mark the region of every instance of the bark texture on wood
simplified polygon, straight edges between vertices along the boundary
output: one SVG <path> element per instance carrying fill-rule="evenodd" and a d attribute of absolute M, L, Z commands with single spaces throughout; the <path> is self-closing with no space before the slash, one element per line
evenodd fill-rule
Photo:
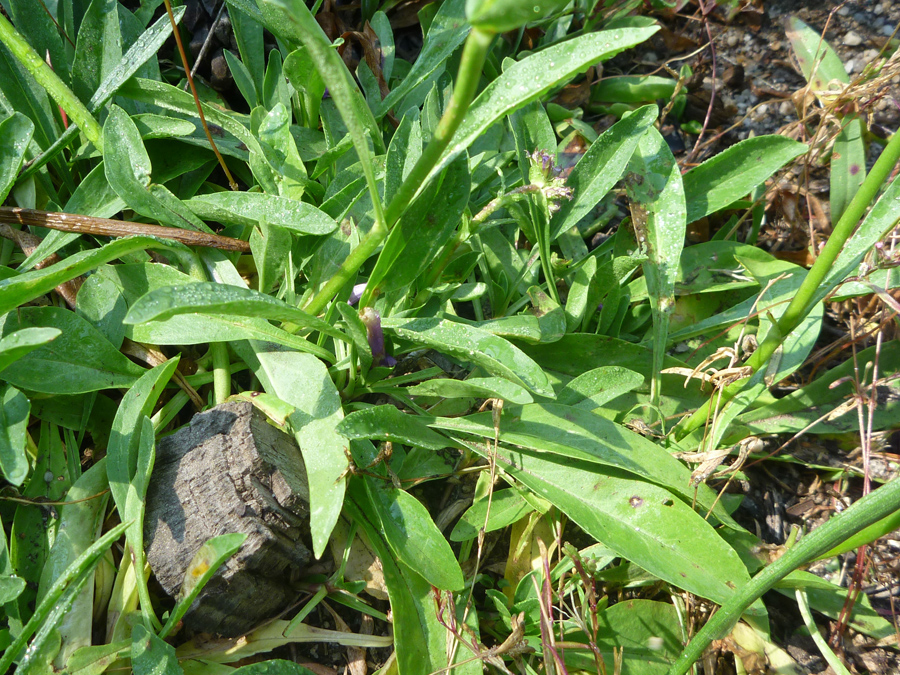
<path fill-rule="evenodd" d="M 268 423 L 264 415 L 247 401 L 227 402 L 194 417 L 190 425 L 159 441 L 155 466 L 148 490 L 144 531 L 148 561 L 159 582 L 170 595 L 178 598 L 187 569 L 198 549 L 211 537 L 239 531 L 248 535 L 243 547 L 221 567 L 183 618 L 187 628 L 228 637 L 240 636 L 285 609 L 298 595 L 289 587 L 289 577 L 308 563 L 309 503 L 307 478 L 301 454 L 293 439 Z"/>

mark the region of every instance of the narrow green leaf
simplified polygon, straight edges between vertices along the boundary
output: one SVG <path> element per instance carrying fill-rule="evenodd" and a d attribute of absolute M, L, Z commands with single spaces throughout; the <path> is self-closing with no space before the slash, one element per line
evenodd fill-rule
<path fill-rule="evenodd" d="M 12 664 L 23 655 L 28 640 L 36 631 L 40 631 L 29 647 L 28 653 L 38 652 L 40 646 L 67 611 L 69 602 L 74 599 L 87 577 L 91 573 L 103 554 L 123 533 L 129 523 L 122 523 L 112 529 L 99 539 L 75 560 L 49 591 L 35 611 L 33 616 L 0 658 L 0 672 L 7 672 Z M 21 669 L 27 667 L 27 656 L 18 662 Z"/>
<path fill-rule="evenodd" d="M 60 508 L 60 518 L 56 536 L 43 570 L 38 593 L 38 603 L 42 600 L 70 565 L 100 536 L 108 502 L 106 461 L 104 457 L 81 476 L 69 490 L 65 497 L 66 504 Z M 62 643 L 59 651 L 54 660 L 54 665 L 59 668 L 63 667 L 75 651 L 91 644 L 94 591 L 94 578 L 90 578 L 59 625 Z"/>
<path fill-rule="evenodd" d="M 389 203 L 420 157 L 422 152 L 422 136 L 418 110 L 414 108 L 404 115 L 399 126 L 392 137 L 386 156 L 385 167 L 384 200 Z"/>
<path fill-rule="evenodd" d="M 130 652 L 131 640 L 115 642 L 110 644 L 92 646 L 81 648 L 70 657 L 66 665 L 66 671 L 71 675 L 101 675 L 109 666 L 120 658 L 125 658 Z"/>
<path fill-rule="evenodd" d="M 505 409 L 500 423 L 500 442 L 585 462 L 598 464 L 643 478 L 679 495 L 686 504 L 697 502 L 706 510 L 715 509 L 713 514 L 724 522 L 731 523 L 731 519 L 719 505 L 716 493 L 704 485 L 694 489 L 690 480 L 690 470 L 667 451 L 644 437 L 606 419 L 583 409 L 552 403 L 539 403 Z M 459 418 L 427 418 L 427 424 L 435 428 L 466 433 L 493 440 L 496 434 L 492 413 L 477 413 Z"/>
<path fill-rule="evenodd" d="M 29 464 L 25 449 L 27 428 L 30 412 L 30 402 L 19 390 L 5 383 L 0 382 L 0 473 L 10 483 L 17 486 L 22 484 L 28 474 Z"/>
<path fill-rule="evenodd" d="M 243 62 L 229 50 L 222 51 L 229 69 L 232 74 L 235 84 L 251 110 L 260 104 L 257 93 L 256 87 L 249 71 Z"/>
<path fill-rule="evenodd" d="M 475 502 L 462 516 L 452 531 L 449 537 L 451 541 L 458 542 L 475 539 L 478 535 L 483 526 L 486 533 L 501 529 L 511 525 L 535 510 L 515 489 L 505 489 L 494 492 L 490 504 L 490 510 L 488 514 L 488 498 L 483 498 Z M 488 516 L 487 523 L 484 519 Z"/>
<path fill-rule="evenodd" d="M 296 408 L 288 420 L 303 455 L 310 491 L 310 527 L 315 557 L 321 557 L 342 509 L 346 483 L 343 474 L 348 465 L 346 453 L 350 444 L 337 428 L 343 417 L 340 397 L 323 363 L 309 354 L 285 351 L 271 345 L 256 341 L 233 345 L 238 354 L 251 368 L 267 392 Z"/>
<path fill-rule="evenodd" d="M 440 250 L 450 239 L 460 222 L 461 216 L 467 205 L 471 188 L 467 161 L 464 157 L 449 165 L 446 171 L 413 201 L 389 235 L 368 282 L 372 288 L 379 287 L 382 292 L 401 289 L 418 279 L 433 263 Z M 402 255 L 402 265 L 397 263 Z"/>
<path fill-rule="evenodd" d="M 52 290 L 58 285 L 75 278 L 97 267 L 134 251 L 145 249 L 170 249 L 188 251 L 187 247 L 177 242 L 146 236 L 124 237 L 97 249 L 92 249 L 76 253 L 53 265 L 19 275 L 0 281 L 0 314 L 3 314 Z"/>
<path fill-rule="evenodd" d="M 440 66 L 444 65 L 449 57 L 464 41 L 470 30 L 470 26 L 466 23 L 464 10 L 465 0 L 448 0 L 442 3 L 437 13 L 433 18 L 420 52 L 410 71 L 381 102 L 375 111 L 375 118 L 380 119 L 395 106 L 402 101 L 405 96 L 431 76 Z M 406 111 L 396 111 L 401 114 Z"/>
<path fill-rule="evenodd" d="M 821 99 L 830 90 L 832 81 L 836 80 L 838 84 L 849 84 L 849 78 L 839 57 L 827 42 L 813 29 L 795 16 L 786 17 L 785 26 L 785 31 L 792 48 L 795 53 L 801 71 L 812 87 L 815 94 Z"/>
<path fill-rule="evenodd" d="M 113 347 L 100 332 L 75 313 L 61 308 L 49 307 L 23 307 L 0 318 L 0 336 L 4 336 L 24 328 L 56 328 L 63 332 L 55 340 L 37 348 L 10 365 L 3 371 L 2 378 L 10 383 L 28 390 L 56 394 L 74 394 L 116 387 L 130 387 L 144 371 Z"/>
<path fill-rule="evenodd" d="M 871 209 L 862 223 L 845 244 L 831 268 L 820 285 L 815 297 L 817 301 L 822 299 L 833 289 L 848 277 L 854 275 L 868 252 L 897 222 L 897 206 L 900 201 L 900 177 L 894 179 Z"/>
<path fill-rule="evenodd" d="M 119 24 L 116 0 L 91 0 L 81 20 L 76 40 L 75 53 L 72 64 L 72 90 L 84 103 L 88 103 L 101 82 L 122 58 L 122 37 Z"/>
<path fill-rule="evenodd" d="M 780 168 L 809 149 L 806 145 L 778 135 L 756 137 L 739 142 L 687 172 L 683 177 L 684 191 L 687 208 L 687 223 L 693 222 L 727 206 L 751 193 Z"/>
<path fill-rule="evenodd" d="M 340 331 L 324 321 L 273 297 L 248 288 L 212 282 L 199 282 L 184 285 L 159 288 L 151 291 L 133 303 L 123 321 L 127 325 L 141 324 L 150 321 L 163 321 L 179 314 L 210 314 L 251 317 L 293 322 L 300 326 L 340 338 L 344 337 Z"/>
<path fill-rule="evenodd" d="M 435 524 L 425 507 L 416 499 L 404 491 L 391 487 L 389 482 L 366 476 L 365 480 L 367 491 L 375 508 L 374 513 L 380 521 L 384 538 L 398 560 L 417 572 L 431 585 L 442 590 L 462 590 L 465 582 L 462 572 L 449 544 Z"/>
<path fill-rule="evenodd" d="M 148 415 L 143 415 L 139 420 L 139 433 L 136 462 L 132 478 L 128 485 L 124 509 L 117 505 L 120 511 L 131 525 L 126 531 L 126 540 L 135 569 L 144 569 L 146 562 L 143 532 L 147 489 L 155 460 L 155 438 L 153 425 Z M 138 575 L 137 588 L 140 601 L 140 608 L 145 625 L 152 625 L 159 628 L 160 624 L 153 610 L 145 575 Z"/>
<path fill-rule="evenodd" d="M 651 402 L 658 406 L 660 398 L 660 373 L 665 356 L 669 318 L 674 302 L 674 285 L 685 237 L 686 219 L 685 195 L 679 168 L 667 144 L 659 132 L 649 128 L 642 137 L 631 159 L 626 177 L 626 187 L 630 200 L 632 220 L 640 249 L 649 259 L 643 263 L 653 319 L 653 337 L 654 371 L 651 380 Z"/>
<path fill-rule="evenodd" d="M 593 142 L 588 150 L 580 159 L 566 180 L 566 184 L 574 193 L 572 200 L 562 200 L 559 204 L 559 210 L 551 219 L 551 239 L 556 239 L 560 233 L 577 224 L 609 191 L 621 177 L 641 137 L 658 116 L 658 108 L 654 105 L 647 105 L 636 110 L 616 123 Z"/>
<path fill-rule="evenodd" d="M 322 77 L 316 69 L 308 50 L 301 46 L 289 54 L 284 63 L 284 73 L 296 91 L 301 100 L 304 116 L 304 124 L 314 128 L 318 128 L 321 103 L 326 87 Z M 348 142 L 352 143 L 352 139 L 348 138 Z"/>
<path fill-rule="evenodd" d="M 173 647 L 145 628 L 141 623 L 134 627 L 132 634 L 131 667 L 135 675 L 183 675 L 183 670 L 180 666 Z"/>
<path fill-rule="evenodd" d="M 183 617 L 190 608 L 195 599 L 220 567 L 240 549 L 247 537 L 247 533 L 227 533 L 210 539 L 199 548 L 187 568 L 180 592 L 180 597 L 160 634 L 162 638 L 167 636 Z"/>
<path fill-rule="evenodd" d="M 490 126 L 507 114 L 539 98 L 555 86 L 595 63 L 608 59 L 620 52 L 646 40 L 657 31 L 658 27 L 645 28 L 630 28 L 587 34 L 552 46 L 529 56 L 508 68 L 484 89 L 472 103 L 465 118 L 439 163 L 430 171 L 429 178 L 440 172 Z"/>
<path fill-rule="evenodd" d="M 866 149 L 864 141 L 864 127 L 862 119 L 854 115 L 848 115 L 842 122 L 842 128 L 834 142 L 830 166 L 830 185 L 829 202 L 831 222 L 836 224 L 866 178 Z"/>
<path fill-rule="evenodd" d="M 640 387 L 644 382 L 644 376 L 630 369 L 618 366 L 602 366 L 583 373 L 571 380 L 557 395 L 557 403 L 588 409 L 599 407 L 623 394 Z"/>
<path fill-rule="evenodd" d="M 519 349 L 504 339 L 470 326 L 436 318 L 411 319 L 382 319 L 383 328 L 406 340 L 425 345 L 453 356 L 481 366 L 491 374 L 507 378 L 537 394 L 550 397 L 554 396 L 547 376 L 540 367 Z"/>
<path fill-rule="evenodd" d="M 267 113 L 262 116 L 257 129 L 257 134 L 264 159 L 270 166 L 280 196 L 299 201 L 307 187 L 319 187 L 309 181 L 306 169 L 300 157 L 295 141 L 290 132 L 290 116 L 285 105 L 278 103 Z M 270 60 L 270 67 L 276 57 L 277 51 L 273 51 Z M 279 73 L 278 79 L 282 79 Z"/>
<path fill-rule="evenodd" d="M 34 350 L 52 341 L 63 332 L 57 328 L 27 328 L 7 334 L 0 339 L 0 373 L 4 370 L 7 366 Z"/>
<path fill-rule="evenodd" d="M 428 428 L 427 424 L 417 416 L 405 413 L 390 405 L 378 405 L 359 410 L 349 414 L 338 426 L 338 431 L 351 440 L 373 439 L 397 443 L 439 451 L 451 445 L 449 440 Z"/>
<path fill-rule="evenodd" d="M 258 276 L 258 287 L 261 292 L 268 293 L 274 290 L 283 276 L 284 269 L 291 251 L 292 239 L 288 231 L 276 225 L 269 225 L 262 221 L 258 228 L 253 229 L 250 236 L 251 252 L 253 256 Z"/>
<path fill-rule="evenodd" d="M 174 227 L 210 232 L 209 228 L 192 213 L 187 207 L 162 185 L 151 184 L 151 163 L 136 125 L 125 111 L 117 106 L 112 106 L 103 127 L 104 147 L 108 149 L 104 155 L 105 172 L 110 185 L 129 207 L 144 216 Z"/>
<path fill-rule="evenodd" d="M 375 507 L 361 481 L 351 481 L 347 509 L 349 514 L 365 533 L 374 551 L 382 562 L 394 620 L 394 635 L 399 673 L 433 673 L 447 667 L 447 655 L 448 633 L 446 628 L 439 623 L 436 615 L 432 588 L 417 571 L 395 557 L 391 549 L 384 541 L 380 521 L 375 514 Z M 455 662 L 459 663 L 468 660 L 473 655 L 461 645 L 457 650 Z M 480 673 L 481 664 L 475 659 L 474 664 Z M 471 671 L 463 671 L 463 675 L 470 675 Z"/>
<path fill-rule="evenodd" d="M 264 32 L 261 15 L 253 0 L 226 0 L 241 60 L 247 71 L 250 79 L 254 86 L 254 91 L 258 91 L 264 77 L 265 58 L 264 47 Z M 256 95 L 253 100 L 248 102 L 251 109 L 259 103 Z"/>
<path fill-rule="evenodd" d="M 20 113 L 16 112 L 0 122 L 0 204 L 5 201 L 17 178 L 34 132 L 34 124 L 26 117 Z"/>
<path fill-rule="evenodd" d="M 264 193 L 252 192 L 218 192 L 197 196 L 184 202 L 200 218 L 228 224 L 255 226 L 261 221 L 280 226 L 299 234 L 320 235 L 330 233 L 338 227 L 335 220 L 311 204 Z"/>
<path fill-rule="evenodd" d="M 231 672 L 231 675 L 315 675 L 312 671 L 295 662 L 277 659 L 272 659 L 242 666 Z"/>
<path fill-rule="evenodd" d="M 532 397 L 527 391 L 518 385 L 503 378 L 469 378 L 465 380 L 447 379 L 448 378 L 431 379 L 412 387 L 407 388 L 407 393 L 416 396 L 437 396 L 445 398 L 499 398 L 512 403 L 525 404 L 532 402 Z"/>
<path fill-rule="evenodd" d="M 178 363 L 179 358 L 174 358 L 146 372 L 129 388 L 122 400 L 115 417 L 107 450 L 107 469 L 111 493 L 119 513 L 125 513 L 127 505 L 128 493 L 138 467 L 139 445 L 142 432 L 140 422 L 146 416 L 152 415 L 154 407 L 166 384 L 172 376 Z"/>
<path fill-rule="evenodd" d="M 88 106 L 92 112 L 96 112 L 109 101 L 118 89 L 136 73 L 150 58 L 155 57 L 161 46 L 171 35 L 172 29 L 171 22 L 167 15 L 163 15 L 139 37 L 134 42 L 121 59 L 102 81 L 93 95 Z M 186 6 L 172 8 L 176 24 L 180 22 L 186 11 Z"/>
<path fill-rule="evenodd" d="M 663 488 L 633 479 L 627 474 L 608 469 L 599 475 L 594 465 L 571 459 L 562 460 L 528 450 L 509 452 L 502 448 L 497 452 L 501 466 L 516 479 L 558 507 L 586 532 L 624 557 L 669 583 L 721 604 L 731 597 L 736 589 L 749 581 L 749 574 L 733 549 L 717 535 L 713 527 L 689 506 Z M 480 445 L 471 448 L 487 455 Z"/>

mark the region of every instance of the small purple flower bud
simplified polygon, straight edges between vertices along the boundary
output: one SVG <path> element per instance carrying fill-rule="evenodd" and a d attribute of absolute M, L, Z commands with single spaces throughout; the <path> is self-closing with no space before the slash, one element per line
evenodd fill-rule
<path fill-rule="evenodd" d="M 381 318 L 378 312 L 370 307 L 366 307 L 359 311 L 360 318 L 367 328 L 367 338 L 372 353 L 374 366 L 381 365 L 392 367 L 397 363 L 395 359 L 385 353 L 385 345 L 384 336 L 381 324 Z"/>
<path fill-rule="evenodd" d="M 366 288 L 366 283 L 362 283 L 354 285 L 350 296 L 348 299 L 348 304 L 353 305 L 359 302 L 360 299 Z"/>

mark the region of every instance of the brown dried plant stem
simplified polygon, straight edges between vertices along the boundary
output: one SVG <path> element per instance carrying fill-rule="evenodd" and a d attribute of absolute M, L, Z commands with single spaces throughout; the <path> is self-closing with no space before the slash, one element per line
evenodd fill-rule
<path fill-rule="evenodd" d="M 250 252 L 249 243 L 234 238 L 179 228 L 93 217 L 75 214 L 42 211 L 15 207 L 0 207 L 0 223 L 17 224 L 92 235 L 120 237 L 138 235 L 154 236 L 178 241 L 187 245 L 216 248 L 233 251 Z"/>
<path fill-rule="evenodd" d="M 239 189 L 215 143 L 207 124 L 200 102 L 183 45 L 178 27 L 176 23 L 171 5 L 170 0 L 164 0 L 167 12 L 173 29 L 173 33 L 182 62 L 187 80 L 194 98 L 201 124 L 213 151 L 228 180 L 230 188 L 234 191 L 238 191 Z"/>

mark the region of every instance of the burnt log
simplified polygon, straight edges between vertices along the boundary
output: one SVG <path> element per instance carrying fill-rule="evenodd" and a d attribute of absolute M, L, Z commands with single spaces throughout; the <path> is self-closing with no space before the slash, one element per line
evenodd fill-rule
<path fill-rule="evenodd" d="M 227 402 L 195 416 L 188 426 L 158 441 L 155 467 L 148 487 L 144 532 L 147 561 L 165 592 L 179 599 L 186 571 L 199 548 L 212 537 L 228 533 L 244 533 L 248 536 L 241 549 L 218 570 L 182 619 L 189 630 L 228 637 L 240 636 L 282 612 L 298 597 L 289 581 L 309 562 L 309 498 L 307 478 L 301 454 L 293 438 L 267 422 L 266 417 L 248 401 Z"/>

